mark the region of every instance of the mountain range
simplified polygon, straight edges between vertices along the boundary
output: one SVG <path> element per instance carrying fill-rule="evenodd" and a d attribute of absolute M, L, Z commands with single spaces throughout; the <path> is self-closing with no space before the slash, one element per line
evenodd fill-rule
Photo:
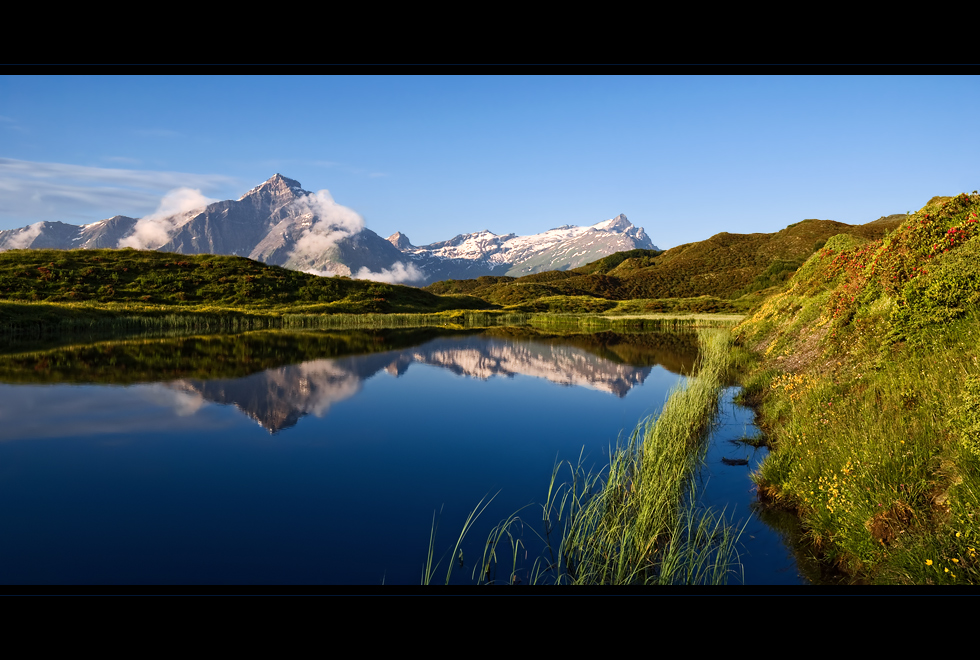
<path fill-rule="evenodd" d="M 586 227 L 567 225 L 530 236 L 498 235 L 486 230 L 423 246 L 415 246 L 400 231 L 385 239 L 365 227 L 362 217 L 335 202 L 325 190 L 315 193 L 303 189 L 299 182 L 277 174 L 236 200 L 218 201 L 199 208 L 170 215 L 156 214 L 137 219 L 121 215 L 82 226 L 46 221 L 15 229 L 0 231 L 0 250 L 31 248 L 82 249 L 129 247 L 187 254 L 215 254 L 244 256 L 258 261 L 322 275 L 343 275 L 359 278 L 422 285 L 446 279 L 470 279 L 485 275 L 519 276 L 550 270 L 568 270 L 622 250 L 656 248 L 642 228 L 633 226 L 624 215 Z"/>

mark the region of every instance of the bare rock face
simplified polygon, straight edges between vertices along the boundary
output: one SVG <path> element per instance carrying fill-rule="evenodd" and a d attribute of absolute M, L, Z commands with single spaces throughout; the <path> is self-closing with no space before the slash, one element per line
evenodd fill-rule
<path fill-rule="evenodd" d="M 404 250 L 414 248 L 407 236 L 400 232 L 396 232 L 387 238 L 386 240 L 399 250 Z"/>

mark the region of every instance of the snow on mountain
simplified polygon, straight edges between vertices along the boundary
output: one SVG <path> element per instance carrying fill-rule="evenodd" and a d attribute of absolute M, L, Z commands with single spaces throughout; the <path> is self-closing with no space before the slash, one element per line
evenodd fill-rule
<path fill-rule="evenodd" d="M 480 263 L 487 272 L 479 274 L 496 274 L 521 275 L 541 271 L 573 268 L 618 251 L 633 249 L 656 249 L 642 228 L 636 227 L 621 213 L 620 216 L 585 227 L 566 225 L 534 235 L 522 236 L 511 234 L 499 236 L 487 230 L 457 236 L 450 240 L 423 246 L 401 248 L 404 252 L 420 263 L 425 272 L 452 270 L 445 262 L 437 265 L 436 261 L 451 262 L 458 266 L 467 266 L 470 273 Z M 466 274 L 471 278 L 478 275 Z"/>

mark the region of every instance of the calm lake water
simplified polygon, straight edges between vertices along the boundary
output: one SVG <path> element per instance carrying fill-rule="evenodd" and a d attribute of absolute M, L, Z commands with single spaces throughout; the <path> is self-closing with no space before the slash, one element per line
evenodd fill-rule
<path fill-rule="evenodd" d="M 0 356 L 0 539 L 0 584 L 212 584 L 351 585 L 419 584 L 435 511 L 440 511 L 436 549 L 450 550 L 467 515 L 484 496 L 497 494 L 464 545 L 464 556 L 476 560 L 490 527 L 518 509 L 529 527 L 537 524 L 555 461 L 582 461 L 597 469 L 607 464 L 609 450 L 644 418 L 658 413 L 670 389 L 688 374 L 696 357 L 696 335 L 651 333 L 556 336 L 510 328 L 480 332 L 431 330 L 279 333 L 102 342 Z M 748 475 L 764 452 L 728 442 L 753 433 L 750 411 L 733 406 L 729 389 L 704 476 L 710 505 L 747 519 L 753 494 Z M 747 584 L 803 584 L 779 535 L 754 517 L 746 528 L 742 553 Z M 471 563 L 454 571 L 454 582 L 470 583 Z M 720 459 L 749 458 L 748 466 L 727 466 Z"/>

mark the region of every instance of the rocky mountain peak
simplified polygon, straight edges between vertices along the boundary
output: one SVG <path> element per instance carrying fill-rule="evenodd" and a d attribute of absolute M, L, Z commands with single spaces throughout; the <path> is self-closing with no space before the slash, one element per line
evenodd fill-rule
<path fill-rule="evenodd" d="M 298 197 L 312 194 L 308 191 L 304 190 L 299 182 L 277 173 L 269 179 L 245 193 L 238 201 L 254 198 L 269 202 L 286 203 Z"/>
<path fill-rule="evenodd" d="M 616 217 L 593 226 L 598 229 L 621 231 L 627 230 L 633 227 L 632 223 L 629 222 L 625 215 L 621 213 Z"/>
<path fill-rule="evenodd" d="M 414 247 L 407 236 L 398 231 L 387 238 L 386 240 L 400 250 L 409 249 Z"/>

